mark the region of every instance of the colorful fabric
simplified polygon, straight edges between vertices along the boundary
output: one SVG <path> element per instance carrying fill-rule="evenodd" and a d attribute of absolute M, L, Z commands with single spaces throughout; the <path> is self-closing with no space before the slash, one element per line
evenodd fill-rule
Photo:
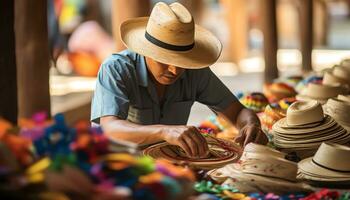
<path fill-rule="evenodd" d="M 311 75 L 307 77 L 298 83 L 295 89 L 299 93 L 310 83 L 322 84 L 323 77 L 321 76 L 315 75 Z"/>
<path fill-rule="evenodd" d="M 288 84 L 279 82 L 280 83 L 265 84 L 263 88 L 263 93 L 265 94 L 268 99 L 270 103 L 274 103 L 284 98 L 290 97 L 294 97 L 296 94 L 296 92 L 293 87 L 289 86 Z"/>
<path fill-rule="evenodd" d="M 267 99 L 263 93 L 257 92 L 254 92 L 250 93 L 241 93 L 237 94 L 237 96 L 242 104 L 247 108 L 252 110 L 257 113 L 259 112 L 263 112 L 265 108 L 269 103 L 268 99 Z"/>

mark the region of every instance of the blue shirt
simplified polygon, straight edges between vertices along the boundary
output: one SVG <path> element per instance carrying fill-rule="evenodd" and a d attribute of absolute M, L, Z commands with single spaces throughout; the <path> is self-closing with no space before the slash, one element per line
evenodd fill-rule
<path fill-rule="evenodd" d="M 237 100 L 229 90 L 213 73 L 209 68 L 191 70 L 187 69 L 175 82 L 167 87 L 164 96 L 164 102 L 161 107 L 154 83 L 148 76 L 147 68 L 144 56 L 138 54 L 129 50 L 125 50 L 117 54 L 114 54 L 104 61 L 99 71 L 97 79 L 96 86 L 92 102 L 91 119 L 94 123 L 99 123 L 100 117 L 107 116 L 116 116 L 121 119 L 126 119 L 134 123 L 146 125 L 155 124 L 186 125 L 194 100 L 202 103 L 217 111 L 221 111 L 227 108 L 233 102 Z"/>

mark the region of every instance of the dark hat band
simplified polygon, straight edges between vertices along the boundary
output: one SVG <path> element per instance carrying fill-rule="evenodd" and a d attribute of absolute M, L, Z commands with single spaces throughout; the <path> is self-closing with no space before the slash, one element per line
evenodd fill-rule
<path fill-rule="evenodd" d="M 313 159 L 312 158 L 312 162 L 318 166 L 326 169 L 329 170 L 337 172 L 346 173 L 350 173 L 350 170 L 339 170 L 330 168 L 323 165 L 319 163 L 318 163 Z"/>
<path fill-rule="evenodd" d="M 182 46 L 169 44 L 161 41 L 151 35 L 146 31 L 145 33 L 145 37 L 147 40 L 155 45 L 168 50 L 177 51 L 186 51 L 190 50 L 194 47 L 194 43 L 193 43 L 189 45 Z"/>

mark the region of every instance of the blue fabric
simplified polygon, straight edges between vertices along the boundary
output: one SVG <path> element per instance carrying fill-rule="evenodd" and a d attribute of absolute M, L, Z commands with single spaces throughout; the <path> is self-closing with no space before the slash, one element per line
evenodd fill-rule
<path fill-rule="evenodd" d="M 164 95 L 165 100 L 163 106 L 160 105 L 154 83 L 149 79 L 145 60 L 143 56 L 129 50 L 125 50 L 117 54 L 114 54 L 104 61 L 98 74 L 95 91 L 92 102 L 91 117 L 92 122 L 99 123 L 100 117 L 107 116 L 116 116 L 121 119 L 127 119 L 132 122 L 145 125 L 154 124 L 185 125 L 188 119 L 192 105 L 196 101 L 204 104 L 215 110 L 220 111 L 225 109 L 233 102 L 237 100 L 229 90 L 213 73 L 209 68 L 193 70 L 186 70 L 174 84 L 168 86 Z"/>

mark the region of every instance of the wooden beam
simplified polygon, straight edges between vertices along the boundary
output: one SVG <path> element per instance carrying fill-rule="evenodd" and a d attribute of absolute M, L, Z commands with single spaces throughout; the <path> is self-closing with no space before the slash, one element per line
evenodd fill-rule
<path fill-rule="evenodd" d="M 305 71 L 311 71 L 312 69 L 312 59 L 313 37 L 313 0 L 299 0 L 299 6 L 300 34 L 301 50 L 302 58 L 302 70 Z"/>
<path fill-rule="evenodd" d="M 239 61 L 244 58 L 247 54 L 248 48 L 248 19 L 247 0 L 219 0 L 224 10 L 226 19 L 228 25 L 229 31 L 229 46 L 230 58 L 234 63 L 239 64 Z"/>
<path fill-rule="evenodd" d="M 126 20 L 132 18 L 145 16 L 149 16 L 150 12 L 150 0 L 113 0 L 112 3 L 112 26 L 114 39 L 116 43 L 116 47 L 117 51 L 119 51 L 125 49 L 125 47 L 122 42 L 120 38 L 120 31 L 119 29 L 121 24 Z"/>
<path fill-rule="evenodd" d="M 0 1 L 0 45 L 0 98 L 0 116 L 11 122 L 15 124 L 17 123 L 17 89 L 16 66 L 15 42 L 14 21 L 14 1 Z"/>
<path fill-rule="evenodd" d="M 313 18 L 314 22 L 314 35 L 315 33 L 314 41 L 314 45 L 320 45 L 324 46 L 328 44 L 329 24 L 329 20 L 327 2 L 324 0 L 313 0 L 314 2 L 314 15 L 315 17 Z"/>
<path fill-rule="evenodd" d="M 278 78 L 279 72 L 278 74 L 277 61 L 278 39 L 277 31 L 276 12 L 276 0 L 260 0 L 261 22 L 261 27 L 263 34 L 264 39 L 263 46 L 265 65 L 264 76 L 264 80 L 266 83 L 270 83 L 276 78 Z"/>
<path fill-rule="evenodd" d="M 30 1 L 15 0 L 15 19 L 16 41 L 17 67 L 18 86 L 19 116 L 22 117 L 29 117 L 36 112 L 41 111 L 47 111 L 50 115 L 49 73 L 49 55 L 47 21 L 47 0 L 38 0 L 34 3 Z"/>

